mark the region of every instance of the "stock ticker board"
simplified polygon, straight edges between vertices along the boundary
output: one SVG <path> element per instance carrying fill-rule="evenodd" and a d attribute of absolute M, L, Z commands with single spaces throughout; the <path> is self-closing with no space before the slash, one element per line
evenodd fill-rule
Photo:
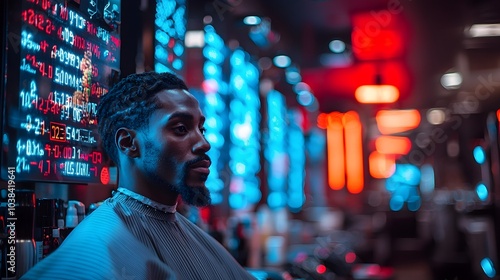
<path fill-rule="evenodd" d="M 120 5 L 119 0 L 111 1 L 74 1 L 22 0 L 24 1 L 10 1 L 8 21 L 7 45 L 8 53 L 6 68 L 6 84 L 3 99 L 2 175 L 4 179 L 7 168 L 15 167 L 17 180 L 77 183 L 109 183 L 109 161 L 100 148 L 97 128 L 96 107 L 101 97 L 106 94 L 113 79 L 118 74 L 120 45 L 119 28 Z"/>

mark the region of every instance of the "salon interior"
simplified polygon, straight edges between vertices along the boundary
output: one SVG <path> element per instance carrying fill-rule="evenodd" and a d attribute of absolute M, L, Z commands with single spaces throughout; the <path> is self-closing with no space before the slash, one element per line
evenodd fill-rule
<path fill-rule="evenodd" d="M 23 223 L 17 223 L 18 269 L 26 271 L 64 242 L 64 238 L 115 190 L 119 172 L 94 139 L 97 120 L 92 116 L 99 99 L 113 84 L 129 74 L 149 71 L 174 72 L 182 78 L 198 101 L 206 118 L 206 137 L 212 148 L 209 152 L 212 162 L 207 182 L 213 205 L 197 208 L 180 203 L 177 210 L 212 235 L 257 279 L 392 280 L 499 279 L 500 215 L 500 157 L 498 138 L 500 115 L 500 0 L 255 0 L 4 0 L 2 10 L 2 127 L 0 202 L 1 243 L 5 245 L 9 237 L 9 210 L 15 209 Z M 92 98 L 66 106 L 65 88 L 75 88 Z M 7 248 L 2 245 L 1 279 L 10 279 L 6 270 Z M 50 91 L 50 97 L 40 97 L 43 90 Z"/>

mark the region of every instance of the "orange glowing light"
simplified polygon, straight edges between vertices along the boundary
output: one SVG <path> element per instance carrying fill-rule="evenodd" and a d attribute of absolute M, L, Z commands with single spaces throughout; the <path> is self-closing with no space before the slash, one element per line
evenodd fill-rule
<path fill-rule="evenodd" d="M 500 123 L 500 109 L 498 109 L 496 113 L 497 119 Z"/>
<path fill-rule="evenodd" d="M 347 189 L 350 193 L 355 194 L 360 193 L 363 189 L 364 185 L 363 170 L 363 162 L 362 139 L 362 126 L 358 114 L 352 110 L 344 114 L 343 121 L 345 132 L 345 145 L 346 161 Z"/>
<path fill-rule="evenodd" d="M 376 120 L 379 131 L 383 134 L 390 134 L 404 132 L 413 129 L 417 128 L 420 124 L 421 118 L 419 111 L 414 109 L 407 110 L 382 110 L 376 113 Z"/>
<path fill-rule="evenodd" d="M 381 153 L 374 151 L 369 156 L 369 170 L 371 177 L 379 179 L 388 178 L 394 173 L 395 169 L 395 157 L 392 155 L 381 154 Z"/>
<path fill-rule="evenodd" d="M 327 144 L 328 166 L 328 182 L 331 189 L 335 190 L 339 190 L 343 188 L 345 183 L 344 144 L 344 133 L 342 121 L 342 113 L 337 112 L 333 112 L 328 114 L 327 123 Z"/>
<path fill-rule="evenodd" d="M 364 186 L 363 153 L 362 146 L 362 125 L 359 117 L 357 113 L 352 110 L 344 114 L 338 112 L 334 112 L 327 114 L 320 114 L 318 117 L 318 127 L 326 127 L 327 133 L 328 181 L 329 187 L 334 190 L 340 190 L 346 185 L 349 192 L 353 194 L 359 193 L 363 190 Z"/>
<path fill-rule="evenodd" d="M 408 137 L 390 136 L 379 136 L 375 141 L 376 151 L 383 154 L 391 154 L 404 155 L 408 154 L 411 148 L 411 142 Z"/>
<path fill-rule="evenodd" d="M 392 103 L 396 102 L 399 98 L 399 90 L 395 86 L 391 85 L 364 85 L 357 88 L 355 92 L 355 97 L 358 102 L 363 103 Z"/>
<path fill-rule="evenodd" d="M 320 113 L 317 118 L 317 126 L 322 129 L 327 129 L 328 125 L 328 114 L 324 113 Z"/>

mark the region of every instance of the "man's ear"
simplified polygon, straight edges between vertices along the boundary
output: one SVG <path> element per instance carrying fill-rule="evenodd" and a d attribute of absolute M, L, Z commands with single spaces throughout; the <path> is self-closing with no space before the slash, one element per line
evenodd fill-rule
<path fill-rule="evenodd" d="M 122 127 L 117 130 L 115 136 L 115 143 L 117 147 L 119 153 L 123 153 L 127 156 L 133 158 L 137 157 L 140 155 L 137 141 L 136 137 L 136 133 L 134 130 Z"/>

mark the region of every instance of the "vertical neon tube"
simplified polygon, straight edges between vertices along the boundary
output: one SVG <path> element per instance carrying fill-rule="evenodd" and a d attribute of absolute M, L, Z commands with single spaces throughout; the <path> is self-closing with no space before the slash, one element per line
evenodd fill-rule
<path fill-rule="evenodd" d="M 350 111 L 344 114 L 343 122 L 344 120 L 345 138 L 346 166 L 347 184 L 347 189 L 350 193 L 355 194 L 359 193 L 363 190 L 364 184 L 363 158 L 362 143 L 362 126 L 358 115 L 355 111 Z"/>
<path fill-rule="evenodd" d="M 328 182 L 331 189 L 335 190 L 339 190 L 343 188 L 345 184 L 345 168 L 344 145 L 344 135 L 342 121 L 342 113 L 337 112 L 333 112 L 328 115 L 327 138 L 328 171 Z"/>

